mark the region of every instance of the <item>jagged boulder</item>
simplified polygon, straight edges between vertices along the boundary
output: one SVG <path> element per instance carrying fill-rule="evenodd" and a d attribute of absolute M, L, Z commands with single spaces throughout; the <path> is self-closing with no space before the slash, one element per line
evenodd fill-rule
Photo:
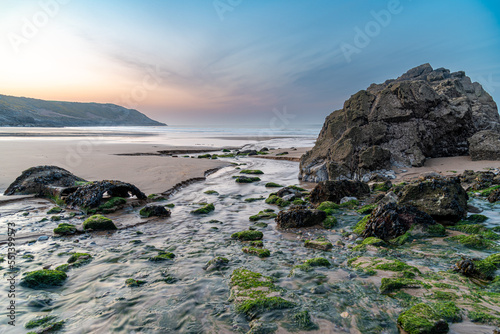
<path fill-rule="evenodd" d="M 326 214 L 324 211 L 307 209 L 309 208 L 302 206 L 293 206 L 288 210 L 279 212 L 277 217 L 275 219 L 278 228 L 296 228 L 307 227 L 321 224 L 326 218 Z"/>
<path fill-rule="evenodd" d="M 495 131 L 485 130 L 486 131 L 481 131 L 473 135 L 469 140 L 469 149 L 471 158 L 473 161 L 480 160 L 500 160 L 500 133 Z"/>
<path fill-rule="evenodd" d="M 85 180 L 72 174 L 72 173 L 62 168 L 55 166 L 37 166 L 25 170 L 7 189 L 3 195 L 21 195 L 34 194 L 38 196 L 53 196 L 60 192 L 60 188 L 74 187 L 77 182 L 87 182 Z"/>
<path fill-rule="evenodd" d="M 361 236 L 364 238 L 373 237 L 388 241 L 398 237 L 406 233 L 412 226 L 417 225 L 425 229 L 431 225 L 435 225 L 436 223 L 432 217 L 426 213 L 412 206 L 400 206 L 394 203 L 390 203 L 379 207 L 371 214 L 371 215 Z"/>
<path fill-rule="evenodd" d="M 323 181 L 318 183 L 315 188 L 311 191 L 310 196 L 310 201 L 313 203 L 320 203 L 326 201 L 330 201 L 339 204 L 343 197 L 354 197 L 359 198 L 370 194 L 370 189 L 367 183 L 357 181 L 341 180 L 339 181 Z"/>
<path fill-rule="evenodd" d="M 443 68 L 433 70 L 429 64 L 424 64 L 409 71 L 395 80 L 389 80 L 381 84 L 373 84 L 368 88 L 357 93 L 344 103 L 343 109 L 335 111 L 327 117 L 313 149 L 305 154 L 301 159 L 299 178 L 305 181 L 319 182 L 319 181 L 360 178 L 373 172 L 391 168 L 391 166 L 422 166 L 426 158 L 457 156 L 469 154 L 469 145 L 467 140 L 480 131 L 490 130 L 494 133 L 500 133 L 500 118 L 495 102 L 479 83 L 474 83 L 462 72 L 451 73 Z"/>
<path fill-rule="evenodd" d="M 407 185 L 403 188 L 399 195 L 399 199 L 398 204 L 403 205 L 411 205 L 427 213 L 435 219 L 441 221 L 447 221 L 456 222 L 466 217 L 468 196 L 466 191 L 462 188 L 459 177 L 452 178 L 430 179 L 420 182 Z"/>
<path fill-rule="evenodd" d="M 148 197 L 135 186 L 131 184 L 119 181 L 111 180 L 105 180 L 103 181 L 95 181 L 79 187 L 73 192 L 66 197 L 65 202 L 69 207 L 90 208 L 95 208 L 100 205 L 103 197 L 106 193 L 111 197 L 119 197 L 126 198 L 131 196 L 135 196 L 139 199 L 144 200 Z"/>

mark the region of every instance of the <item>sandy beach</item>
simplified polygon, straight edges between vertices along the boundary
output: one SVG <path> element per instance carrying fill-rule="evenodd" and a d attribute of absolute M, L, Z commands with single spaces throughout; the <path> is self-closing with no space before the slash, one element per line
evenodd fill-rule
<path fill-rule="evenodd" d="M 0 141 L 0 154 L 2 158 L 0 164 L 0 193 L 4 191 L 26 168 L 42 165 L 54 165 L 64 168 L 77 175 L 87 180 L 118 180 L 134 184 L 147 194 L 163 192 L 170 189 L 178 183 L 193 178 L 203 177 L 206 171 L 227 165 L 227 163 L 215 160 L 162 156 L 130 156 L 117 154 L 152 153 L 163 150 L 190 150 L 197 152 L 208 148 L 200 147 L 195 148 L 148 144 L 83 142 L 78 140 L 24 140 L 10 139 L 6 141 Z M 214 150 L 213 146 L 207 149 Z"/>

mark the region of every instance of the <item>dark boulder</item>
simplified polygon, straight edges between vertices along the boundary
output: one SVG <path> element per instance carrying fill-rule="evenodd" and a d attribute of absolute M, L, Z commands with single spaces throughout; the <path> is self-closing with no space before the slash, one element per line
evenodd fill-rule
<path fill-rule="evenodd" d="M 410 184 L 405 186 L 400 193 L 398 204 L 403 205 L 411 205 L 427 213 L 437 220 L 456 222 L 466 217 L 468 196 L 466 191 L 462 188 L 459 177 L 452 178 L 430 179 L 422 182 Z"/>
<path fill-rule="evenodd" d="M 148 197 L 135 186 L 131 184 L 119 181 L 109 180 L 105 180 L 103 181 L 96 181 L 79 187 L 73 192 L 66 197 L 65 202 L 69 207 L 91 208 L 95 208 L 100 205 L 103 197 L 106 194 L 112 197 L 118 197 L 127 198 L 131 196 L 135 196 L 139 199 L 144 200 Z"/>
<path fill-rule="evenodd" d="M 320 203 L 326 201 L 330 201 L 339 204 L 342 198 L 347 197 L 354 197 L 358 198 L 366 196 L 370 194 L 370 189 L 367 183 L 358 181 L 343 180 L 339 181 L 327 181 L 319 182 L 314 189 L 310 192 L 310 199 L 312 203 Z"/>
<path fill-rule="evenodd" d="M 378 207 L 371 215 L 362 234 L 362 238 L 375 237 L 387 241 L 394 239 L 406 233 L 412 226 L 417 225 L 424 227 L 436 224 L 432 217 L 426 213 L 421 211 L 414 207 L 410 206 L 399 206 L 394 203 L 389 203 L 389 204 Z"/>
<path fill-rule="evenodd" d="M 170 210 L 167 210 L 164 206 L 158 205 L 148 205 L 140 210 L 140 216 L 145 218 L 154 217 L 169 217 L 171 214 Z"/>
<path fill-rule="evenodd" d="M 302 198 L 302 192 L 298 190 L 291 187 L 283 187 L 285 188 L 281 188 L 275 195 L 286 200 L 287 201 L 293 201 L 294 199 L 298 199 Z"/>
<path fill-rule="evenodd" d="M 469 144 L 469 149 L 471 158 L 473 161 L 480 160 L 500 160 L 500 133 L 496 131 L 487 130 L 481 131 L 475 134 L 468 140 Z"/>
<path fill-rule="evenodd" d="M 278 228 L 296 228 L 307 227 L 321 224 L 326 218 L 326 214 L 324 211 L 307 209 L 309 208 L 302 206 L 293 206 L 288 210 L 279 212 L 277 217 L 275 219 Z"/>
<path fill-rule="evenodd" d="M 381 84 L 375 84 L 353 95 L 344 104 L 343 108 L 334 112 L 327 117 L 313 149 L 304 154 L 301 159 L 299 176 L 302 180 L 314 182 L 344 179 L 367 179 L 376 172 L 398 167 L 422 166 L 427 158 L 469 155 L 469 139 L 482 130 L 490 130 L 484 144 L 472 138 L 470 144 L 471 153 L 482 159 L 491 151 L 497 156 L 499 152 L 496 136 L 500 133 L 500 118 L 496 104 L 479 83 L 474 82 L 462 72 L 451 73 L 446 69 L 442 68 L 434 70 L 428 63 L 410 70 L 395 80 L 388 80 Z"/>
<path fill-rule="evenodd" d="M 500 189 L 495 189 L 497 190 L 492 191 L 490 195 L 488 196 L 488 200 L 490 203 L 494 203 L 500 201 Z"/>
<path fill-rule="evenodd" d="M 3 195 L 23 195 L 34 194 L 38 196 L 54 196 L 60 192 L 60 188 L 73 187 L 75 186 L 77 182 L 87 182 L 85 180 L 72 174 L 72 173 L 62 168 L 55 166 L 37 166 L 25 170 L 7 189 Z"/>

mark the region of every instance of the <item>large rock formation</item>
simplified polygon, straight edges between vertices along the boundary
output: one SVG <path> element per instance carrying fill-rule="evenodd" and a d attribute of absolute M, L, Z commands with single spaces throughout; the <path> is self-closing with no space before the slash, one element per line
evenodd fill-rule
<path fill-rule="evenodd" d="M 22 173 L 7 189 L 3 195 L 22 195 L 33 194 L 38 196 L 49 197 L 57 195 L 60 189 L 61 188 L 72 187 L 76 186 L 77 182 L 86 182 L 85 180 L 74 175 L 65 169 L 55 166 L 39 166 L 35 167 L 32 167 L 22 172 Z"/>
<path fill-rule="evenodd" d="M 485 130 L 486 131 L 481 131 L 473 135 L 469 140 L 469 147 L 471 159 L 475 161 L 478 160 L 500 160 L 500 133 L 495 131 Z"/>
<path fill-rule="evenodd" d="M 409 71 L 395 80 L 389 80 L 381 84 L 373 84 L 366 90 L 359 91 L 345 102 L 343 109 L 335 111 L 327 117 L 314 148 L 302 157 L 299 176 L 302 180 L 315 182 L 348 178 L 357 178 L 377 170 L 389 169 L 393 166 L 422 166 L 426 158 L 457 156 L 470 154 L 467 140 L 479 131 L 490 130 L 500 134 L 500 119 L 496 104 L 479 83 L 473 83 L 462 71 L 453 73 L 443 68 L 433 70 L 429 64 L 424 64 Z"/>

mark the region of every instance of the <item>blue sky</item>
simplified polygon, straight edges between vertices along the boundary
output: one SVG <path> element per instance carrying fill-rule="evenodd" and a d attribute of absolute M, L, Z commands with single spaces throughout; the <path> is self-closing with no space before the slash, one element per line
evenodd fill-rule
<path fill-rule="evenodd" d="M 275 116 L 274 110 L 285 110 L 293 116 L 292 124 L 320 124 L 330 112 L 341 107 L 349 96 L 373 83 L 396 77 L 413 67 L 429 62 L 434 68 L 445 67 L 453 71 L 463 70 L 475 81 L 479 81 L 496 101 L 500 100 L 500 7 L 495 1 L 419 0 L 361 1 L 231 0 L 137 1 L 57 0 L 25 1 L 5 0 L 0 2 L 3 9 L 0 14 L 1 62 L 0 94 L 18 95 L 55 100 L 110 102 L 135 108 L 154 118 L 170 124 L 268 124 Z M 36 33 L 25 34 L 29 24 L 34 25 Z M 346 47 L 353 52 L 345 54 Z"/>

